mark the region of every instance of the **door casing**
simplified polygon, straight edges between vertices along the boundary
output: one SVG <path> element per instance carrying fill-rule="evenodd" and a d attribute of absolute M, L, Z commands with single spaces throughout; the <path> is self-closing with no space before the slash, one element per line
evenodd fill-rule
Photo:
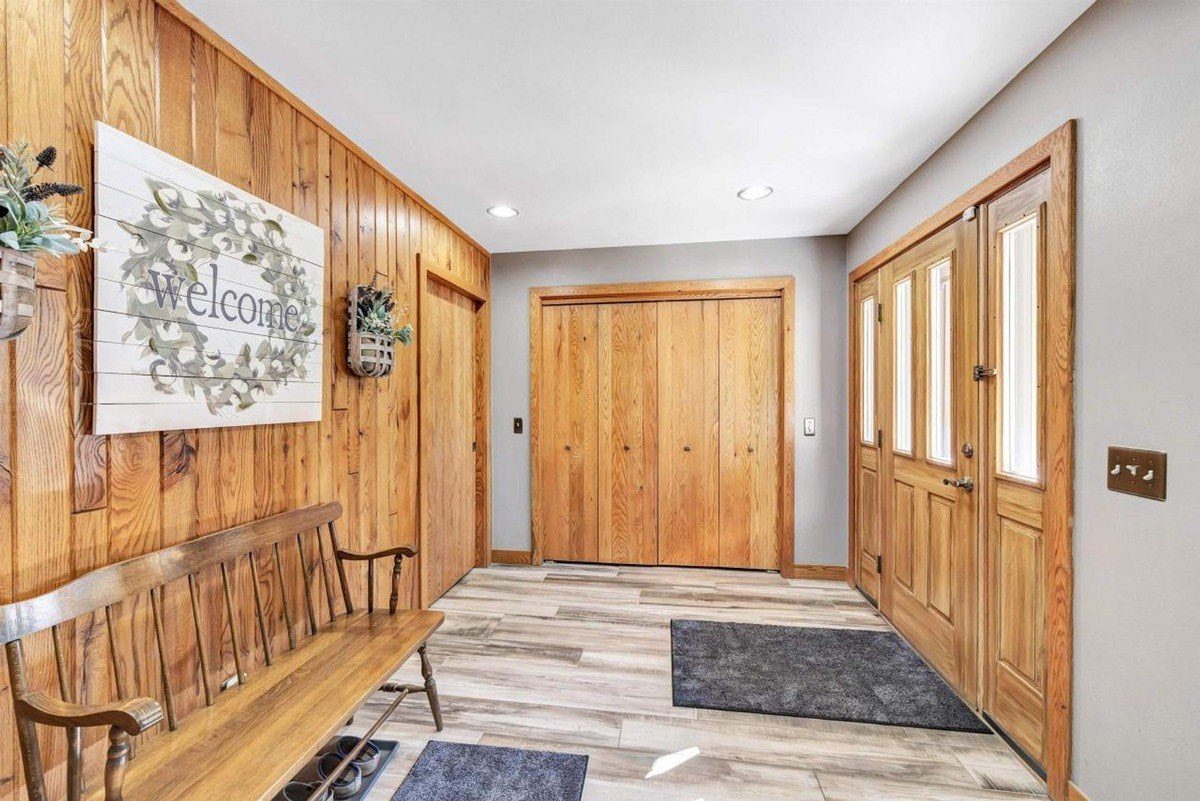
<path fill-rule="evenodd" d="M 531 562 L 536 565 L 543 562 L 542 501 L 540 496 L 543 483 L 539 455 L 542 420 L 540 414 L 542 345 L 541 340 L 543 310 L 545 306 L 587 303 L 630 303 L 687 300 L 691 301 L 748 298 L 780 298 L 780 397 L 778 407 L 780 420 L 779 457 L 779 504 L 778 525 L 780 574 L 789 578 L 794 575 L 794 442 L 795 431 L 793 408 L 794 384 L 794 277 L 779 277 L 630 283 L 530 288 L 530 356 L 531 378 L 530 392 L 531 516 Z"/>
<path fill-rule="evenodd" d="M 424 404 L 439 402 L 433 391 L 427 365 L 421 355 L 423 339 L 427 332 L 429 304 L 429 285 L 436 284 L 462 295 L 472 301 L 475 307 L 473 360 L 474 368 L 474 527 L 475 567 L 482 567 L 491 564 L 491 524 L 490 399 L 491 362 L 490 355 L 490 302 L 488 289 L 418 253 L 417 258 L 417 336 L 414 345 L 417 349 L 419 392 L 416 412 L 417 418 L 418 456 L 417 485 L 419 489 L 417 508 L 418 520 L 418 580 L 419 605 L 426 609 L 434 600 L 430 573 L 424 555 L 428 541 L 428 516 L 425 499 L 430 475 L 431 444 L 426 442 L 423 421 Z"/>
<path fill-rule="evenodd" d="M 1040 172 L 1047 171 L 1051 180 L 1050 199 L 1046 206 L 1044 311 L 1045 363 L 1043 376 L 1044 414 L 1042 429 L 1044 448 L 1043 564 L 1045 664 L 1045 726 L 1043 763 L 1049 795 L 1055 801 L 1067 801 L 1072 742 L 1073 606 L 1074 411 L 1075 173 L 1075 120 L 1069 120 L 916 227 L 853 270 L 847 278 L 850 309 L 851 376 L 855 375 L 855 284 L 956 220 Z M 850 427 L 851 485 L 849 511 L 849 552 L 857 555 L 859 523 L 854 503 L 855 457 L 859 437 L 854 416 Z M 986 497 L 978 515 L 977 538 L 983 543 Z M 856 587 L 862 584 L 857 566 L 852 561 L 851 578 Z M 850 385 L 851 414 L 856 414 L 854 380 Z M 890 568 L 884 559 L 885 582 Z"/>

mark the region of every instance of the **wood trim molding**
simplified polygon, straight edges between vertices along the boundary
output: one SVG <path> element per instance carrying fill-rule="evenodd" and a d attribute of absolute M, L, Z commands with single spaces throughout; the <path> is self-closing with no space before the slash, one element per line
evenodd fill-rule
<path fill-rule="evenodd" d="M 791 578 L 825 580 L 851 583 L 851 577 L 849 567 L 837 565 L 802 564 L 794 564 Z"/>
<path fill-rule="evenodd" d="M 153 0 L 156 4 L 245 70 L 292 106 L 378 172 L 383 175 L 427 211 L 485 255 L 489 251 L 372 156 L 306 103 L 185 7 L 177 0 Z"/>
<path fill-rule="evenodd" d="M 788 286 L 794 290 L 794 277 L 784 276 L 763 278 L 671 281 L 565 286 L 535 287 L 530 290 L 532 299 L 536 298 L 541 305 L 588 303 L 643 302 L 662 301 L 699 300 L 765 297 L 781 297 Z"/>
<path fill-rule="evenodd" d="M 1046 614 L 1045 637 L 1047 658 L 1045 765 L 1048 791 L 1053 801 L 1068 801 L 1072 738 L 1073 604 L 1074 413 L 1075 175 L 1075 120 L 1069 120 L 881 251 L 855 268 L 847 278 L 851 322 L 854 318 L 853 288 L 857 282 L 961 216 L 965 209 L 988 201 L 1037 172 L 1048 168 L 1052 176 L 1046 238 L 1046 329 L 1045 422 L 1046 473 L 1044 513 Z M 853 421 L 850 427 L 850 465 L 849 532 L 850 554 L 856 554 L 853 457 L 856 440 Z M 852 422 L 857 405 L 852 373 L 848 392 Z M 851 360 L 855 351 L 856 335 L 852 323 L 849 338 Z M 851 583 L 856 579 L 851 567 Z"/>
<path fill-rule="evenodd" d="M 495 564 L 518 565 L 532 565 L 532 552 L 527 550 L 513 550 L 493 549 L 491 552 L 491 562 Z"/>
<path fill-rule="evenodd" d="M 780 477 L 779 571 L 784 578 L 792 578 L 794 573 L 794 459 L 795 437 L 794 414 L 794 351 L 795 279 L 791 276 L 775 277 L 652 282 L 540 287 L 530 288 L 530 401 L 531 509 L 531 564 L 542 564 L 541 541 L 542 537 L 540 488 L 542 477 L 538 453 L 540 412 L 539 408 L 541 351 L 542 310 L 544 306 L 575 303 L 607 303 L 729 299 L 761 297 L 777 297 L 781 299 L 781 328 Z"/>
<path fill-rule="evenodd" d="M 1002 192 L 1048 163 L 1057 150 L 1060 154 L 1068 139 L 1073 145 L 1075 126 L 1075 120 L 1069 120 L 1044 137 L 1019 155 L 895 241 L 855 268 L 850 275 L 851 282 L 856 281 L 902 253 L 959 217 L 964 210 Z"/>
<path fill-rule="evenodd" d="M 1088 797 L 1077 785 L 1072 782 L 1068 782 L 1067 791 L 1067 801 L 1091 801 Z"/>

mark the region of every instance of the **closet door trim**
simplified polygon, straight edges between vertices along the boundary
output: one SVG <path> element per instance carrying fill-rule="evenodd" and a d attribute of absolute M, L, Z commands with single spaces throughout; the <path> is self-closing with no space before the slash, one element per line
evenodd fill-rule
<path fill-rule="evenodd" d="M 541 468 L 539 456 L 540 427 L 539 402 L 542 388 L 541 363 L 542 308 L 551 305 L 590 303 L 613 303 L 752 298 L 781 298 L 780 351 L 780 414 L 779 571 L 786 578 L 794 578 L 794 445 L 795 431 L 793 407 L 794 389 L 794 278 L 790 276 L 777 277 L 607 284 L 530 288 L 530 444 L 531 466 L 531 560 L 534 565 L 542 564 L 542 530 Z"/>

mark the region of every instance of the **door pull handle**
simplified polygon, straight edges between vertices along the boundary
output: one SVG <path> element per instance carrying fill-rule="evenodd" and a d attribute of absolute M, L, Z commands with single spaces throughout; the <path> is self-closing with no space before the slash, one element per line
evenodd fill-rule
<path fill-rule="evenodd" d="M 969 493 L 973 491 L 975 484 L 973 479 L 969 477 L 962 477 L 964 478 L 953 479 L 945 478 L 942 480 L 944 485 L 957 487 L 964 490 Z"/>

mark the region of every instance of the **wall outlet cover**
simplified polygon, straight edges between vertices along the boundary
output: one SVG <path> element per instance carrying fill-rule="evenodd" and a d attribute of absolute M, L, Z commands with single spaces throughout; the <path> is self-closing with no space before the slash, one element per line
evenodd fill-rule
<path fill-rule="evenodd" d="M 804 436 L 815 436 L 816 432 L 816 422 L 815 418 L 808 417 L 810 418 L 804 418 L 803 423 L 803 432 Z"/>

